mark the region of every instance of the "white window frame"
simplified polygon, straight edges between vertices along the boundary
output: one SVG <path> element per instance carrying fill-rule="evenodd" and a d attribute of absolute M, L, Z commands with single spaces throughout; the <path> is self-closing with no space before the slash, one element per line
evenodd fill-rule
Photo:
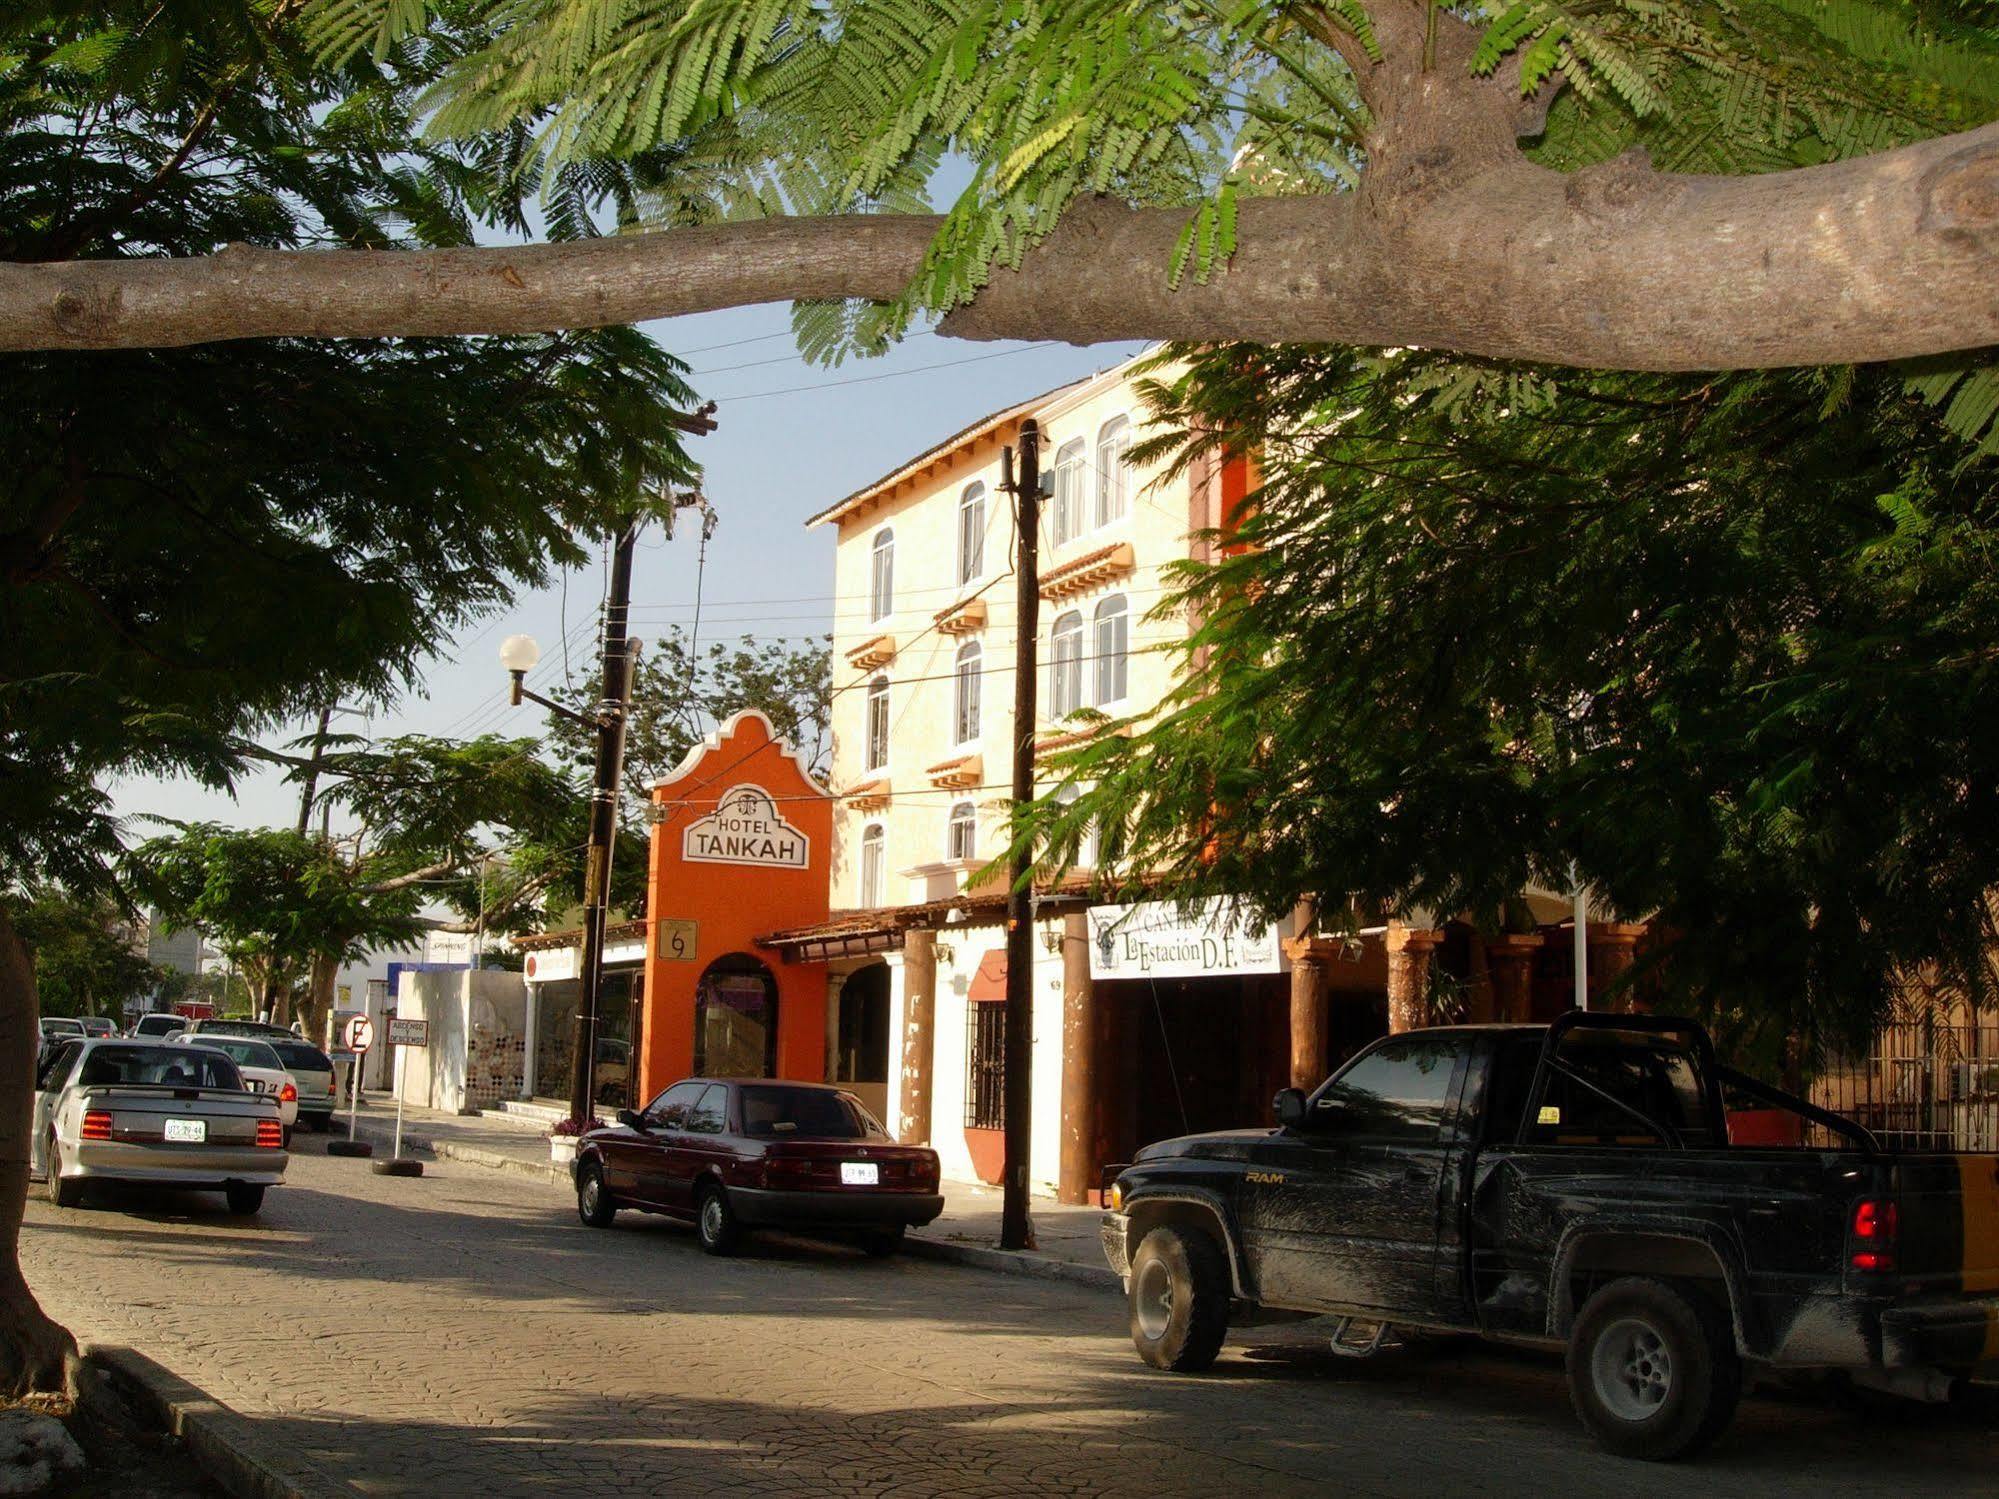
<path fill-rule="evenodd" d="M 983 656 L 982 648 L 977 641 L 966 641 L 957 649 L 954 666 L 954 706 L 953 723 L 957 745 L 976 743 L 981 736 Z"/>
<path fill-rule="evenodd" d="M 1097 527 L 1107 526 L 1123 518 L 1129 513 L 1131 494 L 1131 475 L 1125 456 L 1131 442 L 1131 424 L 1128 416 L 1121 414 L 1106 421 L 1099 429 L 1096 444 L 1096 463 L 1097 473 L 1095 523 Z"/>
<path fill-rule="evenodd" d="M 1049 696 L 1049 716 L 1058 722 L 1084 705 L 1084 644 L 1086 633 L 1081 610 L 1070 610 L 1057 617 L 1051 630 Z M 1064 644 L 1073 644 L 1073 650 L 1065 654 Z M 1065 627 L 1069 627 L 1069 639 L 1065 642 Z M 1065 678 L 1069 688 L 1066 696 L 1064 692 Z"/>
<path fill-rule="evenodd" d="M 870 680 L 864 701 L 864 770 L 871 772 L 882 770 L 887 766 L 889 757 L 890 685 L 887 676 L 881 675 Z"/>
<path fill-rule="evenodd" d="M 1112 595 L 1099 602 L 1093 612 L 1090 636 L 1093 656 L 1091 676 L 1094 704 L 1102 707 L 1124 702 L 1129 693 L 1129 604 L 1123 595 Z M 1112 627 L 1116 638 L 1108 643 L 1105 638 L 1107 625 Z"/>
<path fill-rule="evenodd" d="M 1088 529 L 1089 490 L 1086 482 L 1087 466 L 1087 443 L 1079 436 L 1060 446 L 1057 450 L 1054 472 L 1054 494 L 1051 509 L 1051 544 L 1059 547 L 1079 537 Z"/>
<path fill-rule="evenodd" d="M 1079 841 L 1077 855 L 1077 868 L 1094 869 L 1097 865 L 1100 855 L 1099 829 L 1093 819 L 1084 835 Z M 1057 789 L 1053 797 L 1058 804 L 1067 805 L 1079 799 L 1082 790 L 1073 782 L 1068 782 Z"/>
<path fill-rule="evenodd" d="M 970 800 L 953 803 L 947 815 L 946 844 L 946 859 L 951 862 L 971 862 L 976 858 L 977 840 L 977 821 L 976 808 Z"/>
<path fill-rule="evenodd" d="M 888 617 L 894 610 L 894 560 L 895 542 L 893 529 L 885 527 L 875 533 L 871 547 L 870 602 L 872 621 L 878 622 Z"/>
<path fill-rule="evenodd" d="M 986 487 L 983 482 L 973 482 L 961 492 L 958 509 L 958 583 L 963 586 L 985 575 L 984 551 L 986 524 Z"/>
<path fill-rule="evenodd" d="M 886 902 L 886 825 L 879 821 L 870 821 L 862 829 L 858 874 L 858 898 L 860 909 L 880 909 Z"/>

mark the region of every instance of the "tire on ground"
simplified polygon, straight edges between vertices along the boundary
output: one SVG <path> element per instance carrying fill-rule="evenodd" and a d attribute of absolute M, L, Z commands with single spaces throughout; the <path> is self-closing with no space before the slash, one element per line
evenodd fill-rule
<path fill-rule="evenodd" d="M 1226 1336 L 1231 1294 L 1230 1279 L 1224 1252 L 1211 1236 L 1197 1229 L 1166 1225 L 1148 1231 L 1132 1260 L 1129 1295 L 1131 1336 L 1141 1358 L 1152 1367 L 1177 1372 L 1194 1372 L 1212 1365 Z"/>
<path fill-rule="evenodd" d="M 47 1171 L 47 1196 L 49 1201 L 58 1207 L 73 1208 L 81 1206 L 85 1191 L 85 1182 L 79 1178 L 66 1178 L 62 1176 L 60 1150 L 52 1133 L 49 1138 L 45 1156 Z"/>
<path fill-rule="evenodd" d="M 595 1161 L 584 1163 L 577 1176 L 577 1197 L 579 1218 L 585 1225 L 597 1228 L 609 1227 L 615 1218 L 617 1207 L 604 1183 L 601 1167 Z"/>
<path fill-rule="evenodd" d="M 261 1184 L 230 1183 L 224 1188 L 229 1213 L 240 1215 L 249 1215 L 260 1211 L 267 1189 Z"/>
<path fill-rule="evenodd" d="M 1742 1370 L 1727 1313 L 1712 1298 L 1685 1284 L 1634 1276 L 1611 1281 L 1588 1299 L 1573 1328 L 1566 1360 L 1572 1404 L 1586 1429 L 1609 1452 L 1631 1458 L 1661 1462 L 1695 1454 L 1712 1443 L 1730 1423 L 1742 1392 Z"/>
<path fill-rule="evenodd" d="M 741 1242 L 741 1229 L 723 1188 L 717 1184 L 711 1183 L 696 1191 L 696 1217 L 697 1233 L 702 1249 L 710 1255 L 725 1256 L 735 1253 Z"/>

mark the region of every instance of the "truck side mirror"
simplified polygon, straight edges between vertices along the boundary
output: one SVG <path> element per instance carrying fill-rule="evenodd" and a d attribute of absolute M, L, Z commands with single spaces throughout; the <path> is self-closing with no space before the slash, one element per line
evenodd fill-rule
<path fill-rule="evenodd" d="M 1296 1088 L 1285 1088 L 1276 1093 L 1273 1102 L 1274 1115 L 1279 1126 L 1291 1129 L 1300 1129 L 1305 1127 L 1309 1114 L 1305 1093 Z"/>

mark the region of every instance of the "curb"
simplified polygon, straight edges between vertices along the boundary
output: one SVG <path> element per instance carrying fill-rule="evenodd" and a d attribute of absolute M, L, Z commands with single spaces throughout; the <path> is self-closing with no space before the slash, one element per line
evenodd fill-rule
<path fill-rule="evenodd" d="M 929 1236 L 914 1229 L 903 1240 L 903 1250 L 908 1256 L 1001 1274 L 1069 1283 L 1123 1296 L 1124 1284 L 1106 1265 L 1079 1264 L 1031 1251 L 1003 1251 L 989 1246 Z M 403 1141 L 405 1152 L 421 1152 L 433 1157 L 507 1172 L 568 1190 L 571 1185 L 566 1168 L 549 1163 L 527 1161 L 498 1151 L 410 1134 L 406 1128 Z M 364 1138 L 373 1136 L 378 1144 L 387 1145 L 390 1133 L 376 1129 L 377 1121 L 363 1120 L 357 1133 Z"/>
<path fill-rule="evenodd" d="M 439 1160 L 450 1160 L 518 1175 L 567 1189 L 569 1185 L 567 1170 L 551 1162 L 523 1160 L 505 1153 L 443 1140 L 434 1140 L 411 1133 L 406 1127 L 403 1137 L 405 1155 L 419 1152 Z M 386 1147 L 392 1142 L 393 1128 L 380 1128 L 375 1120 L 359 1123 L 357 1138 L 367 1139 L 378 1146 Z"/>
<path fill-rule="evenodd" d="M 1083 1265 L 1030 1251 L 1005 1251 L 989 1247 L 924 1236 L 920 1231 L 913 1231 L 903 1240 L 903 1250 L 908 1256 L 949 1263 L 990 1272 L 1074 1284 L 1123 1295 L 1123 1282 L 1106 1266 Z"/>
<path fill-rule="evenodd" d="M 150 1419 L 184 1443 L 193 1459 L 216 1483 L 236 1499 L 352 1499 L 358 1491 L 301 1462 L 291 1450 L 265 1436 L 257 1422 L 236 1412 L 137 1350 L 115 1345 L 85 1344 L 83 1356 Z"/>

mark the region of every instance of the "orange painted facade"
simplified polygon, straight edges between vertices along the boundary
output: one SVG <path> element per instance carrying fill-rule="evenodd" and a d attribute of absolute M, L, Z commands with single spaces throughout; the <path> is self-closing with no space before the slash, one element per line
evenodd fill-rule
<path fill-rule="evenodd" d="M 639 1100 L 694 1072 L 697 993 L 704 973 L 721 958 L 753 959 L 765 966 L 777 988 L 775 1076 L 823 1081 L 826 1055 L 827 973 L 823 963 L 783 963 L 754 940 L 775 930 L 823 922 L 828 915 L 829 863 L 832 856 L 832 798 L 804 769 L 760 712 L 738 713 L 652 791 L 657 819 L 651 837 L 644 1025 Z M 677 957 L 670 949 L 683 921 L 696 924 L 692 947 Z"/>

